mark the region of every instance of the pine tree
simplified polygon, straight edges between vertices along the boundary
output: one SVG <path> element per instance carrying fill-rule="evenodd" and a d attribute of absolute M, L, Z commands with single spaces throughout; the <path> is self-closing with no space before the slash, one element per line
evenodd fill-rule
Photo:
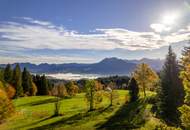
<path fill-rule="evenodd" d="M 183 88 L 182 83 L 179 77 L 179 68 L 175 53 L 172 50 L 171 46 L 170 45 L 168 55 L 166 56 L 166 60 L 162 70 L 161 73 L 161 84 L 159 89 L 158 90 L 158 100 L 159 98 L 158 106 L 159 114 L 167 123 L 171 125 L 175 125 L 179 124 L 179 113 L 177 108 L 183 103 Z"/>
<path fill-rule="evenodd" d="M 41 95 L 48 95 L 48 82 L 44 74 L 41 78 Z"/>
<path fill-rule="evenodd" d="M 49 87 L 53 87 L 52 86 L 48 80 L 47 80 L 45 75 L 39 76 L 41 75 L 35 75 L 37 76 L 33 76 L 33 81 L 37 87 L 37 95 L 48 95 L 51 88 Z"/>
<path fill-rule="evenodd" d="M 19 65 L 18 63 L 14 69 L 13 74 L 13 76 L 12 83 L 16 90 L 16 94 L 15 97 L 18 97 L 23 96 L 23 92 L 22 81 L 22 75 L 21 70 Z"/>
<path fill-rule="evenodd" d="M 32 79 L 30 74 L 25 67 L 22 74 L 22 82 L 23 90 L 25 94 L 30 95 L 30 91 L 32 87 Z"/>
<path fill-rule="evenodd" d="M 134 77 L 132 77 L 130 81 L 128 86 L 130 98 L 130 102 L 133 102 L 138 100 L 139 94 L 139 88 L 137 83 Z"/>
<path fill-rule="evenodd" d="M 11 83 L 12 79 L 12 75 L 13 73 L 11 67 L 10 63 L 9 65 L 8 63 L 4 71 L 4 79 L 7 83 Z"/>

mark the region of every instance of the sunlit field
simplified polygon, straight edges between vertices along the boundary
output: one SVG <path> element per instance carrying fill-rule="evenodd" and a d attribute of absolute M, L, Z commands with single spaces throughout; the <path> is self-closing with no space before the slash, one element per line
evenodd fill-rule
<path fill-rule="evenodd" d="M 137 102 L 133 104 L 128 108 L 124 105 L 129 91 L 123 90 L 118 90 L 119 95 L 119 99 L 117 103 L 113 106 L 109 108 L 109 100 L 105 97 L 102 103 L 97 106 L 96 110 L 92 112 L 88 112 L 87 104 L 84 97 L 84 93 L 77 94 L 76 96 L 70 99 L 63 99 L 61 102 L 61 108 L 60 110 L 61 116 L 55 117 L 53 116 L 54 112 L 54 107 L 55 97 L 51 96 L 41 96 L 25 97 L 13 100 L 14 104 L 16 108 L 16 112 L 12 117 L 8 119 L 7 123 L 0 126 L 0 129 L 15 129 L 13 130 L 28 129 L 67 129 L 71 130 L 76 129 L 85 129 L 85 130 L 101 128 L 108 128 L 112 126 L 113 129 L 122 127 L 122 123 L 129 123 L 130 117 L 133 123 L 142 123 L 144 112 L 149 112 L 146 114 L 151 114 L 150 113 L 151 104 L 140 103 L 142 99 Z M 142 110 L 143 113 L 139 112 L 137 115 L 133 113 L 129 114 L 130 110 L 135 112 L 138 107 L 143 108 Z M 154 93 L 148 92 L 149 97 L 155 95 Z M 116 113 L 116 115 L 120 117 L 114 117 Z M 128 113 L 124 112 L 121 111 L 128 111 Z M 148 111 L 144 111 L 145 108 Z M 147 115 L 145 116 L 151 116 Z"/>

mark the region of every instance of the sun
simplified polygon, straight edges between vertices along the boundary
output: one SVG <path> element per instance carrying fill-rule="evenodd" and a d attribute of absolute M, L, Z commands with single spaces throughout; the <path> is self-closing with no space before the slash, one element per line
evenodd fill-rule
<path fill-rule="evenodd" d="M 171 25 L 175 24 L 176 21 L 178 17 L 178 13 L 174 12 L 176 13 L 172 12 L 174 13 L 167 13 L 164 15 L 163 16 L 162 23 L 165 25 Z"/>

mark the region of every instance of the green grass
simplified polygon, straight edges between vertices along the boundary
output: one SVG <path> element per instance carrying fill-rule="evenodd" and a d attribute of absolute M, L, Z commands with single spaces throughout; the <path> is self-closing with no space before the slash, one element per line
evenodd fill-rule
<path fill-rule="evenodd" d="M 19 129 L 17 130 L 24 129 L 49 129 L 52 127 L 55 129 L 93 129 L 96 127 L 96 124 L 104 122 L 112 115 L 113 115 L 116 110 L 124 103 L 127 92 L 128 91 L 122 90 L 118 91 L 119 95 L 119 104 L 118 104 L 112 108 L 106 108 L 109 106 L 109 102 L 105 97 L 102 103 L 98 105 L 97 109 L 93 112 L 88 112 L 88 108 L 84 97 L 84 93 L 78 94 L 74 97 L 69 99 L 63 99 L 61 102 L 61 107 L 60 112 L 63 116 L 53 117 L 54 111 L 54 106 L 55 98 L 51 96 L 41 96 L 25 97 L 17 99 L 13 101 L 14 104 L 16 109 L 16 113 L 12 117 L 8 119 L 7 123 L 4 124 L 0 126 L 0 129 L 15 129 L 13 130 Z"/>
<path fill-rule="evenodd" d="M 63 99 L 61 102 L 61 108 L 60 112 L 63 116 L 53 117 L 54 111 L 54 106 L 55 98 L 51 96 L 41 96 L 25 97 L 17 99 L 13 101 L 16 109 L 16 113 L 11 117 L 10 117 L 6 123 L 0 125 L 0 129 L 4 130 L 8 129 L 13 130 L 23 130 L 27 129 L 42 130 L 46 129 L 67 130 L 81 130 L 106 129 L 110 130 L 114 129 L 118 130 L 119 129 L 128 129 L 141 128 L 139 129 L 153 128 L 157 125 L 158 119 L 154 118 L 151 110 L 152 104 L 150 104 L 148 99 L 147 100 L 141 99 L 137 102 L 125 104 L 126 98 L 128 91 L 122 90 L 118 90 L 119 96 L 119 102 L 115 105 L 109 108 L 109 100 L 105 97 L 102 103 L 98 105 L 96 110 L 92 112 L 88 112 L 88 108 L 84 97 L 84 93 L 78 94 L 74 97 L 69 99 Z M 149 92 L 147 94 L 149 98 L 155 95 L 155 93 Z"/>

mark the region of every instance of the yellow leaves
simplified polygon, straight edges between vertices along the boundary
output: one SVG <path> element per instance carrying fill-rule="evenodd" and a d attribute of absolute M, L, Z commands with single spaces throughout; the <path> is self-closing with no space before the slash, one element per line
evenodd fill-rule
<path fill-rule="evenodd" d="M 142 88 L 143 87 L 147 87 L 145 88 L 149 87 L 150 89 L 151 85 L 152 85 L 158 81 L 158 79 L 159 79 L 157 74 L 150 68 L 148 64 L 142 63 L 143 64 L 139 64 L 133 74 L 134 77 L 137 81 L 138 85 Z"/>
<path fill-rule="evenodd" d="M 62 83 L 59 84 L 55 86 L 54 87 L 52 90 L 52 92 L 51 92 L 53 96 L 56 96 L 62 98 L 68 96 L 67 90 L 65 86 L 63 85 L 65 84 L 60 84 Z"/>
<path fill-rule="evenodd" d="M 16 91 L 14 87 L 9 84 L 6 84 L 6 88 L 7 96 L 10 98 L 8 99 L 12 99 L 15 95 Z"/>
<path fill-rule="evenodd" d="M 67 90 L 68 95 L 71 96 L 75 96 L 76 94 L 77 92 L 78 94 L 79 89 L 77 85 L 75 85 L 73 81 L 69 81 L 71 82 L 68 82 L 65 86 Z"/>
<path fill-rule="evenodd" d="M 0 99 L 4 100 L 5 98 L 6 100 L 7 96 L 4 90 L 0 89 Z"/>
<path fill-rule="evenodd" d="M 182 72 L 181 70 L 180 77 L 183 81 L 183 83 L 186 95 L 185 96 L 185 103 L 190 104 L 190 64 L 186 66 Z"/>
<path fill-rule="evenodd" d="M 182 122 L 182 125 L 186 127 L 188 129 L 190 129 L 190 106 L 188 106 L 184 104 L 183 106 L 179 108 L 179 110 L 182 114 L 180 118 L 181 118 Z"/>
<path fill-rule="evenodd" d="M 35 83 L 33 81 L 32 83 L 32 87 L 30 91 L 31 91 L 31 96 L 35 96 L 38 90 L 37 91 L 37 87 Z"/>
<path fill-rule="evenodd" d="M 6 92 L 2 89 L 0 89 L 0 114 L 1 112 L 0 117 L 0 123 L 2 121 L 7 117 L 13 112 L 13 107 L 12 103 L 8 98 Z"/>
<path fill-rule="evenodd" d="M 0 89 L 4 89 L 4 86 L 2 82 L 0 80 Z"/>
<path fill-rule="evenodd" d="M 103 86 L 100 82 L 96 81 L 95 80 L 95 85 L 96 91 L 104 89 L 103 88 Z"/>
<path fill-rule="evenodd" d="M 185 91 L 185 102 L 184 100 L 185 104 L 181 107 L 180 106 L 179 110 L 181 113 L 181 118 L 180 116 L 182 123 L 182 124 L 186 129 L 190 129 L 190 48 L 186 50 L 185 51 L 185 52 L 182 57 L 181 60 L 183 70 L 180 73 L 180 78 L 182 79 Z"/>

